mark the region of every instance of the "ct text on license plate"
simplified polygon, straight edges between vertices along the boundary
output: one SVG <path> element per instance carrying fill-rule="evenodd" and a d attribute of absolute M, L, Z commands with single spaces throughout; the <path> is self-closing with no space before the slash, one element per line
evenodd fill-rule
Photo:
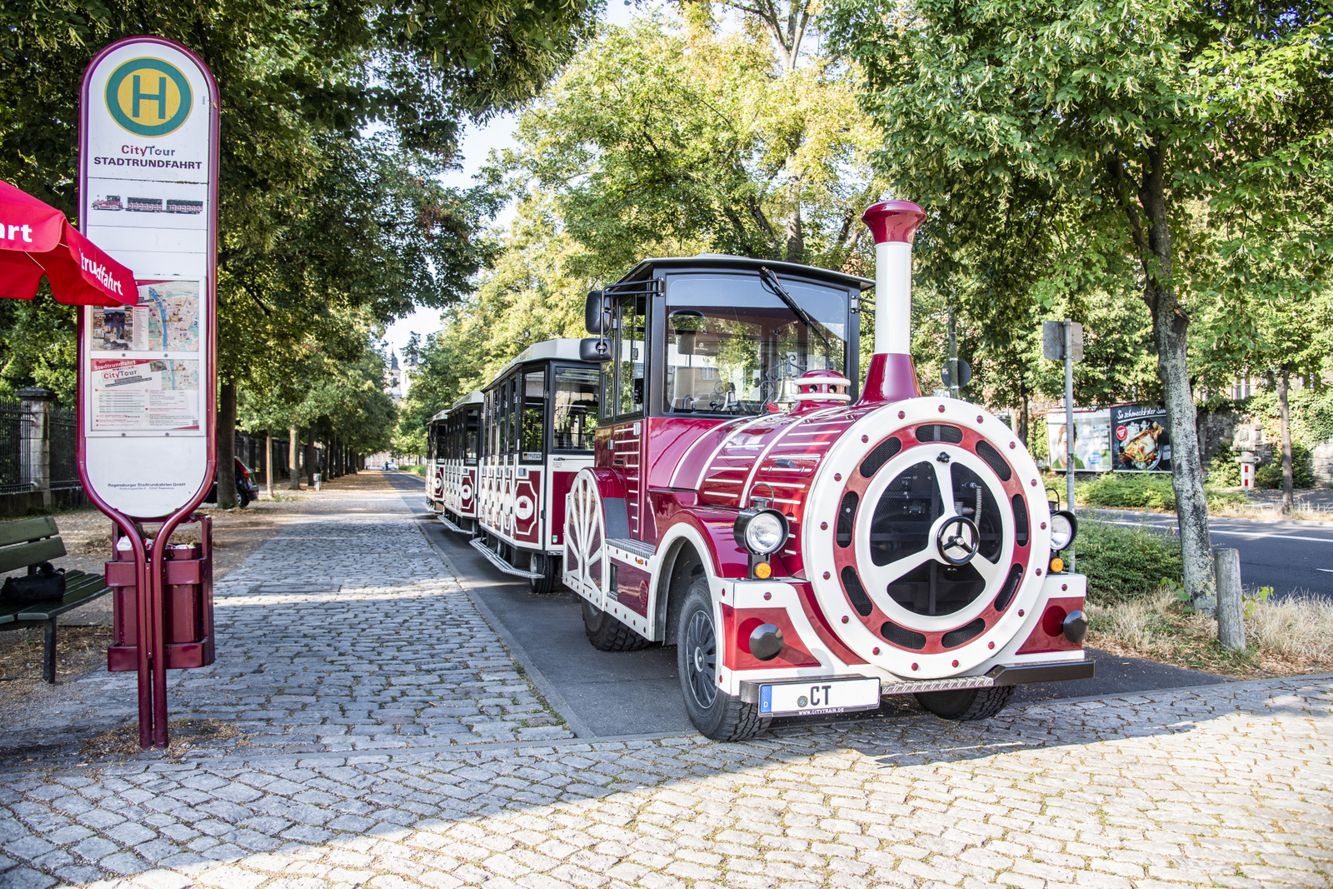
<path fill-rule="evenodd" d="M 880 703 L 880 680 L 876 678 L 830 679 L 760 685 L 759 713 L 766 716 L 830 714 L 877 708 Z"/>

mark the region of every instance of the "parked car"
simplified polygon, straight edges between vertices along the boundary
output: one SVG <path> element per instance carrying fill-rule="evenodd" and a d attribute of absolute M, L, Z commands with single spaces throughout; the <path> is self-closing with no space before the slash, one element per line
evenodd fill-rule
<path fill-rule="evenodd" d="M 234 458 L 236 491 L 238 504 L 241 508 L 245 508 L 251 502 L 258 499 L 259 490 L 250 470 L 239 458 Z M 217 503 L 217 481 L 216 476 L 205 502 Z"/>
<path fill-rule="evenodd" d="M 396 471 L 400 468 L 397 463 L 393 461 L 386 461 L 384 465 L 384 471 Z"/>

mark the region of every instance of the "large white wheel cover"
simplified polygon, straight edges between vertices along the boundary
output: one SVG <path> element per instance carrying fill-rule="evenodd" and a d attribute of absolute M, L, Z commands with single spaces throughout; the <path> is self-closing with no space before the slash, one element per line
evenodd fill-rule
<path fill-rule="evenodd" d="M 1015 434 L 997 418 L 966 402 L 936 398 L 917 398 L 888 405 L 858 420 L 837 440 L 818 470 L 805 508 L 801 539 L 805 565 L 817 600 L 837 635 L 857 654 L 874 665 L 904 678 L 931 679 L 957 675 L 973 670 L 1005 647 L 1031 618 L 1042 593 L 1045 559 L 1049 549 L 1049 507 L 1037 467 Z M 888 643 L 861 621 L 843 593 L 834 558 L 837 517 L 846 483 L 872 449 L 895 430 L 923 423 L 947 423 L 971 430 L 988 441 L 1008 463 L 1021 486 L 1029 517 L 1029 557 L 1025 574 L 1012 601 L 995 623 L 960 647 L 941 652 L 912 651 Z M 854 543 L 858 573 L 875 581 L 863 584 L 876 607 L 902 626 L 915 631 L 938 631 L 964 625 L 989 608 L 1009 572 L 1014 550 L 1013 511 L 994 471 L 970 451 L 956 444 L 930 443 L 928 452 L 949 454 L 948 472 L 936 474 L 942 486 L 956 464 L 972 469 L 996 498 L 1002 516 L 1003 542 L 1000 559 L 992 571 L 979 553 L 971 560 L 986 581 L 985 592 L 960 612 L 941 616 L 917 615 L 894 603 L 883 590 L 889 581 L 935 557 L 935 538 L 940 525 L 952 515 L 952 496 L 945 496 L 946 512 L 932 526 L 926 550 L 885 566 L 875 566 L 870 558 L 868 539 L 860 533 Z M 924 445 L 900 451 L 880 467 L 858 505 L 857 530 L 867 527 L 882 492 L 901 470 L 922 460 Z"/>

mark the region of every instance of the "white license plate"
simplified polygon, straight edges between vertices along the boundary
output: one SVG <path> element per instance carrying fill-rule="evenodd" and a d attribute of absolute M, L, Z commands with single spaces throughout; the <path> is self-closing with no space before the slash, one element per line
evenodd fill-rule
<path fill-rule="evenodd" d="M 880 704 L 880 680 L 875 678 L 834 679 L 760 685 L 759 712 L 766 716 L 834 714 L 845 712 L 878 708 Z"/>

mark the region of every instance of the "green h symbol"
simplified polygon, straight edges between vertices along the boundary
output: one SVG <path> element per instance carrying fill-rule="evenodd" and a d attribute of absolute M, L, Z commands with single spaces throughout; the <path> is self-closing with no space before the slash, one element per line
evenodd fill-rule
<path fill-rule="evenodd" d="M 138 72 L 132 76 L 132 104 L 131 117 L 137 119 L 140 115 L 140 102 L 151 101 L 158 103 L 158 117 L 163 119 L 167 117 L 166 77 L 159 74 L 158 93 L 144 93 L 141 88 L 141 76 Z"/>

